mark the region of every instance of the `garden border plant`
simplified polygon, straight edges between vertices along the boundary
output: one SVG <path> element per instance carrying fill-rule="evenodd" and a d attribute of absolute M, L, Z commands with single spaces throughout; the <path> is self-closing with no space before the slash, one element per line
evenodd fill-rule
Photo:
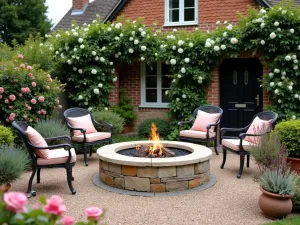
<path fill-rule="evenodd" d="M 90 111 L 94 107 L 105 107 L 109 106 L 108 95 L 117 79 L 114 67 L 114 62 L 130 62 L 138 58 L 142 62 L 149 63 L 156 61 L 165 62 L 171 65 L 171 72 L 172 82 L 171 89 L 166 93 L 171 97 L 170 109 L 172 116 L 177 120 L 186 119 L 192 110 L 198 106 L 206 103 L 208 86 L 212 78 L 211 70 L 225 57 L 238 57 L 241 52 L 249 51 L 256 55 L 267 65 L 270 73 L 263 76 L 262 85 L 269 94 L 272 104 L 269 108 L 279 113 L 280 119 L 295 118 L 300 118 L 300 84 L 297 80 L 299 74 L 298 67 L 298 57 L 300 49 L 300 41 L 298 37 L 300 32 L 300 8 L 291 9 L 292 4 L 285 1 L 280 6 L 276 6 L 270 9 L 249 9 L 247 16 L 239 16 L 239 22 L 236 27 L 231 24 L 217 22 L 218 26 L 216 30 L 209 33 L 202 32 L 198 29 L 191 33 L 173 31 L 169 33 L 156 32 L 151 27 L 147 29 L 141 21 L 129 21 L 121 17 L 114 23 L 103 24 L 100 19 L 94 20 L 91 24 L 78 27 L 75 23 L 69 31 L 59 31 L 50 35 L 46 44 L 54 50 L 55 59 L 58 63 L 60 71 L 65 70 L 68 82 L 73 83 L 78 92 L 70 97 L 82 107 L 89 107 Z M 185 82 L 180 82 L 183 78 Z"/>

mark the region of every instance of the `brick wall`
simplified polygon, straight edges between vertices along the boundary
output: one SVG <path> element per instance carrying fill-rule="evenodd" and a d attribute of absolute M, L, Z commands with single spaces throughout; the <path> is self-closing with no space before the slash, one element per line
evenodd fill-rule
<path fill-rule="evenodd" d="M 89 0 L 73 0 L 72 3 L 72 9 L 74 10 L 83 9 L 85 5 L 89 3 Z"/>

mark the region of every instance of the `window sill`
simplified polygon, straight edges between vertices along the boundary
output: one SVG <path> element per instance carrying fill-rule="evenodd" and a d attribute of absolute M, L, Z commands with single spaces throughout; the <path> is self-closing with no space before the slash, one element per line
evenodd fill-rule
<path fill-rule="evenodd" d="M 194 22 L 190 22 L 176 23 L 166 23 L 162 26 L 164 27 L 168 27 L 183 26 L 193 26 L 198 25 L 198 21 L 192 21 Z"/>
<path fill-rule="evenodd" d="M 152 105 L 142 104 L 138 107 L 141 108 L 156 108 L 169 109 L 169 106 L 167 105 Z"/>

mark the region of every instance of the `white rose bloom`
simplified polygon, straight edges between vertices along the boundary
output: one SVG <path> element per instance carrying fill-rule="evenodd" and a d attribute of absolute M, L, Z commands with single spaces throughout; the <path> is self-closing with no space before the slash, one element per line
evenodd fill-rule
<path fill-rule="evenodd" d="M 282 82 L 278 82 L 277 84 L 278 86 L 282 86 Z"/>
<path fill-rule="evenodd" d="M 76 56 L 76 59 L 79 60 L 79 58 L 80 57 Z"/>
<path fill-rule="evenodd" d="M 295 55 L 292 56 L 293 59 L 297 59 L 297 56 Z"/>
<path fill-rule="evenodd" d="M 217 25 L 220 24 L 220 21 L 217 21 L 216 23 Z"/>
<path fill-rule="evenodd" d="M 116 82 L 117 81 L 117 77 L 114 77 L 113 80 L 113 82 Z"/>
<path fill-rule="evenodd" d="M 260 27 L 263 28 L 265 27 L 265 23 L 261 23 Z"/>
<path fill-rule="evenodd" d="M 178 98 L 176 98 L 177 103 L 179 101 L 181 100 Z"/>
<path fill-rule="evenodd" d="M 75 67 L 73 67 L 73 71 L 76 71 L 78 69 Z"/>
<path fill-rule="evenodd" d="M 134 42 L 135 45 L 139 44 L 139 40 L 135 39 Z"/>
<path fill-rule="evenodd" d="M 233 44 L 237 44 L 238 42 L 239 41 L 235 38 L 231 38 L 231 43 Z"/>
<path fill-rule="evenodd" d="M 211 47 L 211 43 L 210 42 L 206 42 L 205 45 L 206 48 L 210 48 Z"/>
<path fill-rule="evenodd" d="M 78 97 L 78 100 L 82 100 L 83 98 L 82 94 L 81 96 L 80 94 Z"/>
<path fill-rule="evenodd" d="M 270 87 L 273 87 L 274 86 L 274 82 L 270 82 Z"/>
<path fill-rule="evenodd" d="M 80 44 L 80 48 L 83 49 L 86 47 L 82 44 L 81 46 Z"/>
<path fill-rule="evenodd" d="M 179 73 L 177 77 L 180 79 L 182 77 Z"/>
<path fill-rule="evenodd" d="M 92 109 L 94 108 L 90 107 L 89 106 L 88 111 L 92 111 Z"/>
<path fill-rule="evenodd" d="M 122 27 L 122 23 L 117 23 L 115 26 L 116 29 L 120 29 Z"/>
<path fill-rule="evenodd" d="M 165 92 L 165 95 L 168 95 L 169 93 L 169 91 L 167 89 Z"/>
<path fill-rule="evenodd" d="M 67 60 L 67 62 L 70 66 L 72 63 L 72 61 L 71 60 Z"/>
<path fill-rule="evenodd" d="M 184 99 L 187 97 L 184 93 L 182 96 L 183 100 Z"/>
<path fill-rule="evenodd" d="M 216 42 L 220 42 L 220 38 L 218 38 L 220 37 L 216 38 Z"/>
<path fill-rule="evenodd" d="M 267 13 L 266 12 L 266 10 L 262 9 L 258 12 L 261 14 Z"/>
<path fill-rule="evenodd" d="M 181 48 L 179 48 L 178 51 L 178 53 L 181 53 L 179 54 L 183 53 L 184 50 Z"/>
<path fill-rule="evenodd" d="M 294 98 L 298 99 L 300 97 L 298 96 L 300 95 L 296 94 L 295 93 Z"/>
<path fill-rule="evenodd" d="M 176 46 L 172 46 L 172 49 L 175 50 L 178 48 Z"/>
<path fill-rule="evenodd" d="M 292 59 L 291 56 L 287 55 L 286 57 L 285 55 L 285 60 L 288 61 L 290 61 Z"/>
<path fill-rule="evenodd" d="M 114 39 L 117 41 L 121 39 L 120 38 L 116 36 Z"/>
<path fill-rule="evenodd" d="M 172 82 L 175 83 L 176 81 L 176 79 L 173 79 Z"/>
<path fill-rule="evenodd" d="M 110 62 L 109 65 L 113 65 L 113 62 Z"/>
<path fill-rule="evenodd" d="M 279 94 L 279 90 L 277 88 L 274 92 L 275 94 Z"/>
<path fill-rule="evenodd" d="M 158 53 L 153 54 L 157 57 L 158 55 Z"/>
<path fill-rule="evenodd" d="M 221 49 L 224 50 L 226 49 L 226 45 L 221 45 Z"/>
<path fill-rule="evenodd" d="M 124 36 L 122 32 L 119 36 L 122 37 Z"/>
<path fill-rule="evenodd" d="M 141 46 L 141 50 L 144 51 L 146 51 L 147 47 L 145 46 Z"/>
<path fill-rule="evenodd" d="M 186 58 L 184 59 L 185 63 L 189 63 L 190 61 L 190 59 L 188 58 Z"/>
<path fill-rule="evenodd" d="M 283 10 L 282 13 L 283 15 L 287 13 L 287 10 Z"/>
<path fill-rule="evenodd" d="M 97 74 L 97 70 L 96 69 L 92 69 L 91 72 L 93 74 Z"/>
<path fill-rule="evenodd" d="M 282 70 L 281 75 L 285 76 L 287 74 L 285 73 L 287 72 L 283 71 Z"/>
<path fill-rule="evenodd" d="M 94 59 L 96 60 L 94 61 L 98 61 L 99 59 L 99 57 L 97 55 Z"/>
<path fill-rule="evenodd" d="M 107 30 L 108 31 L 110 32 L 112 30 L 111 27 L 108 27 Z"/>
<path fill-rule="evenodd" d="M 228 30 L 232 30 L 233 26 L 230 24 L 226 27 Z"/>
<path fill-rule="evenodd" d="M 132 54 L 134 51 L 132 48 L 129 48 L 128 52 Z"/>
<path fill-rule="evenodd" d="M 171 59 L 170 61 L 171 65 L 175 65 L 176 64 L 176 60 L 175 59 Z"/>
<path fill-rule="evenodd" d="M 144 31 L 143 32 L 142 30 L 141 35 L 143 38 L 146 34 L 146 32 Z"/>
<path fill-rule="evenodd" d="M 298 65 L 294 65 L 293 68 L 295 70 L 297 70 L 298 69 Z"/>
<path fill-rule="evenodd" d="M 223 37 L 227 37 L 227 32 L 224 32 L 223 35 Z"/>
<path fill-rule="evenodd" d="M 290 33 L 292 34 L 296 31 L 294 29 L 290 29 Z"/>
<path fill-rule="evenodd" d="M 280 99 L 279 98 L 278 103 L 282 103 L 282 100 Z"/>
<path fill-rule="evenodd" d="M 280 33 L 281 29 L 282 28 L 277 28 L 277 32 L 278 30 Z"/>
<path fill-rule="evenodd" d="M 96 94 L 99 94 L 99 89 L 95 89 L 92 91 Z"/>
<path fill-rule="evenodd" d="M 276 35 L 273 31 L 270 35 L 270 38 L 273 39 L 277 36 Z"/>
<path fill-rule="evenodd" d="M 299 44 L 297 48 L 298 48 L 299 51 L 300 49 L 300 45 Z"/>
<path fill-rule="evenodd" d="M 83 72 L 82 68 L 81 70 L 80 68 L 78 71 L 79 74 L 82 74 Z"/>
<path fill-rule="evenodd" d="M 276 68 L 274 70 L 275 73 L 280 73 L 280 70 Z"/>
<path fill-rule="evenodd" d="M 76 52 L 77 50 L 77 48 L 74 48 L 73 51 Z"/>
<path fill-rule="evenodd" d="M 100 57 L 100 61 L 103 62 L 106 60 L 102 57 Z"/>
<path fill-rule="evenodd" d="M 203 81 L 199 79 L 198 82 L 200 85 Z"/>
<path fill-rule="evenodd" d="M 269 73 L 269 77 L 271 78 L 275 75 L 273 73 Z"/>
<path fill-rule="evenodd" d="M 184 41 L 180 40 L 178 42 L 178 46 L 182 46 L 184 43 Z"/>
<path fill-rule="evenodd" d="M 285 80 L 285 76 L 281 76 L 281 79 L 284 80 Z"/>
<path fill-rule="evenodd" d="M 218 46 L 214 46 L 214 51 L 219 51 L 220 49 L 220 47 Z"/>
<path fill-rule="evenodd" d="M 191 48 L 195 45 L 194 44 L 190 42 L 189 44 L 189 48 L 190 46 Z"/>
<path fill-rule="evenodd" d="M 262 44 L 260 45 L 265 45 L 265 41 L 263 40 L 262 39 L 260 43 Z"/>
<path fill-rule="evenodd" d="M 102 88 L 103 86 L 102 82 L 101 84 L 100 82 L 98 85 L 99 88 Z"/>
<path fill-rule="evenodd" d="M 86 32 L 90 29 L 87 28 L 85 28 L 84 31 Z"/>
<path fill-rule="evenodd" d="M 75 36 L 78 36 L 78 33 L 77 32 L 73 32 L 74 37 Z"/>
<path fill-rule="evenodd" d="M 209 41 L 213 46 L 215 43 L 215 41 L 211 39 L 209 39 Z"/>
<path fill-rule="evenodd" d="M 292 119 L 295 120 L 296 118 L 295 114 L 294 116 L 293 114 Z"/>
<path fill-rule="evenodd" d="M 132 41 L 135 39 L 132 37 L 130 37 L 129 40 Z"/>
<path fill-rule="evenodd" d="M 143 61 L 146 59 L 143 57 L 140 58 L 142 62 Z"/>
<path fill-rule="evenodd" d="M 59 54 L 59 51 L 54 52 L 57 54 Z"/>
<path fill-rule="evenodd" d="M 106 111 L 108 111 L 108 108 L 106 107 L 103 109 Z"/>
<path fill-rule="evenodd" d="M 83 38 L 79 38 L 78 41 L 80 43 L 82 43 L 83 42 Z"/>
<path fill-rule="evenodd" d="M 92 55 L 95 56 L 96 54 L 96 52 L 94 51 L 92 51 Z"/>
<path fill-rule="evenodd" d="M 224 24 L 227 24 L 229 22 L 225 21 L 224 20 Z"/>
<path fill-rule="evenodd" d="M 181 73 L 186 73 L 186 70 L 183 66 L 181 69 Z"/>
<path fill-rule="evenodd" d="M 298 61 L 296 58 L 294 61 L 293 59 L 293 63 L 296 63 L 294 64 L 298 63 Z"/>
<path fill-rule="evenodd" d="M 279 22 L 277 20 L 275 23 L 274 21 L 274 26 L 277 26 L 275 27 L 279 26 Z"/>
<path fill-rule="evenodd" d="M 291 86 L 286 87 L 290 90 L 292 90 L 294 88 Z"/>

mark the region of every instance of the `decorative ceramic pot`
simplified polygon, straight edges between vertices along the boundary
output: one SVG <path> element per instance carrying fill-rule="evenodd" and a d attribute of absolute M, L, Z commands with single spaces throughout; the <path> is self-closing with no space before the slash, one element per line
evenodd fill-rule
<path fill-rule="evenodd" d="M 259 205 L 265 216 L 271 219 L 277 219 L 285 217 L 289 214 L 291 213 L 293 205 L 292 204 L 291 195 L 281 195 L 272 193 L 267 191 L 262 188 L 261 189 L 262 193 L 260 197 L 259 198 Z"/>
<path fill-rule="evenodd" d="M 11 184 L 9 182 L 8 184 L 4 184 L 0 185 L 0 192 L 6 193 L 4 192 L 6 192 L 11 188 Z"/>
<path fill-rule="evenodd" d="M 129 133 L 131 130 L 131 126 L 129 125 L 124 125 L 124 128 L 122 133 L 125 134 Z"/>
<path fill-rule="evenodd" d="M 300 174 L 300 158 L 288 157 L 287 158 L 287 162 L 290 163 L 291 169 L 291 171 L 295 171 L 299 176 Z"/>

